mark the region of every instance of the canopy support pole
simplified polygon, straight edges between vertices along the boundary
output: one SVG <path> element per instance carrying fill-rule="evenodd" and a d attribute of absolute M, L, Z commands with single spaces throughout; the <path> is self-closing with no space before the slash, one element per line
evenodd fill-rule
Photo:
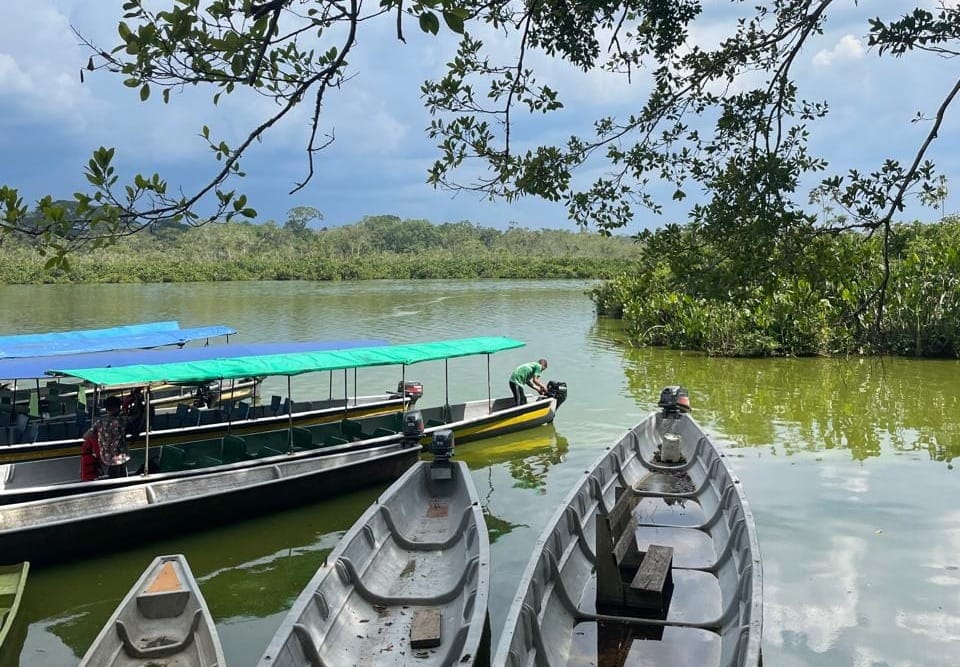
<path fill-rule="evenodd" d="M 348 415 L 348 398 L 349 394 L 348 389 L 348 383 L 347 368 L 344 368 L 344 420 L 346 420 Z"/>
<path fill-rule="evenodd" d="M 15 426 L 16 424 L 17 410 L 16 406 L 17 384 L 17 379 L 15 378 L 14 380 L 11 401 L 11 409 L 10 424 Z"/>
<path fill-rule="evenodd" d="M 287 388 L 288 396 L 287 394 L 288 417 L 288 441 L 291 453 L 292 453 L 293 441 L 293 435 L 292 430 L 293 426 L 292 411 L 293 410 L 291 388 L 291 376 L 287 375 Z"/>
<path fill-rule="evenodd" d="M 331 369 L 329 372 L 329 385 L 328 400 L 332 400 L 333 371 Z"/>
<path fill-rule="evenodd" d="M 401 394 L 402 400 L 403 412 L 407 412 L 407 397 L 405 376 L 405 372 L 406 364 L 402 364 L 401 381 Z"/>
<path fill-rule="evenodd" d="M 150 462 L 149 452 L 150 446 L 151 418 L 151 384 L 147 384 L 146 391 L 146 401 L 145 410 L 146 414 L 145 429 L 145 443 L 144 468 L 143 476 L 145 477 L 149 474 Z"/>
<path fill-rule="evenodd" d="M 358 385 L 357 378 L 357 368 L 354 368 L 354 407 L 356 407 L 358 403 L 357 402 L 357 395 L 358 391 L 357 386 Z"/>
<path fill-rule="evenodd" d="M 219 382 L 220 388 L 219 397 L 219 408 L 222 412 L 224 409 L 224 403 L 223 399 L 224 393 L 224 385 L 225 381 L 222 377 Z M 233 411 L 231 405 L 230 409 L 226 410 L 227 420 L 227 434 L 230 434 L 232 423 L 232 417 Z M 233 391 L 234 379 L 231 379 L 231 395 Z"/>
<path fill-rule="evenodd" d="M 449 359 L 445 359 L 445 401 L 443 413 L 445 422 L 450 422 L 449 390 Z"/>
<path fill-rule="evenodd" d="M 488 414 L 492 413 L 492 404 L 491 381 L 490 361 L 491 355 L 489 354 L 486 355 L 486 360 L 488 399 Z"/>

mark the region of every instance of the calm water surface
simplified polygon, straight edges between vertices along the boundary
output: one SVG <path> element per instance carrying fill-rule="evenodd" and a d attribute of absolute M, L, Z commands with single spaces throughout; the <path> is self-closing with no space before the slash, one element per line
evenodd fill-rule
<path fill-rule="evenodd" d="M 544 355 L 551 363 L 546 378 L 567 380 L 571 395 L 552 426 L 457 448 L 457 457 L 469 463 L 486 511 L 494 563 L 489 617 L 495 642 L 533 543 L 574 482 L 608 445 L 651 410 L 663 384 L 682 383 L 690 390 L 697 419 L 726 447 L 755 512 L 764 565 L 764 656 L 767 667 L 821 666 L 854 667 L 953 667 L 960 664 L 960 489 L 952 461 L 960 455 L 960 363 L 953 361 L 858 360 L 725 360 L 672 351 L 629 349 L 616 322 L 597 322 L 583 282 L 430 281 L 323 284 L 297 282 L 127 286 L 0 286 L 5 333 L 108 326 L 127 322 L 178 319 L 184 327 L 225 322 L 240 330 L 236 342 L 382 336 L 395 343 L 502 333 L 528 342 L 527 348 L 494 355 L 491 364 L 494 393 L 507 394 L 506 379 L 515 364 Z M 155 554 L 185 552 L 215 617 L 230 667 L 254 665 L 294 599 L 342 534 L 383 489 L 371 488 L 327 502 L 102 557 L 31 573 L 22 614 L 27 623 L 18 662 L 16 645 L 0 659 L 0 664 L 74 666 L 129 587 Z M 449 361 L 451 402 L 486 396 L 486 362 L 478 358 Z M 424 381 L 428 405 L 444 398 L 444 364 L 414 366 L 406 376 Z M 371 394 L 396 385 L 398 370 L 371 369 L 358 373 L 357 390 Z M 331 380 L 320 375 L 293 379 L 294 394 L 328 393 Z M 285 383 L 275 382 L 266 391 L 285 392 Z M 342 393 L 341 374 L 332 383 Z"/>

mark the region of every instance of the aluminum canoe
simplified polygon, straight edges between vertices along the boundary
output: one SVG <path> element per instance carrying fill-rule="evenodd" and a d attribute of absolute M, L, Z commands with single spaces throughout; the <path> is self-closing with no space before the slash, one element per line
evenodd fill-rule
<path fill-rule="evenodd" d="M 711 439 L 688 414 L 672 416 L 657 411 L 629 431 L 583 475 L 538 540 L 510 608 L 492 663 L 501 667 L 556 667 L 577 665 L 675 667 L 757 667 L 761 666 L 762 582 L 760 554 L 753 516 L 740 484 Z M 624 602 L 611 611 L 608 599 L 598 603 L 598 592 L 610 590 L 608 574 L 621 562 L 612 559 L 634 545 L 643 560 L 654 551 L 650 545 L 672 548 L 671 585 L 653 606 L 661 605 L 656 612 L 631 610 L 632 571 L 614 570 L 614 587 Z M 615 552 L 602 546 L 608 522 L 626 501 L 629 521 Z M 668 464 L 660 458 L 660 447 L 668 433 L 679 436 L 683 462 Z"/>
<path fill-rule="evenodd" d="M 108 620 L 81 661 L 80 667 L 142 667 L 167 665 L 181 667 L 224 667 L 225 659 L 215 624 L 198 585 L 184 555 L 164 555 L 154 559 Z"/>
<path fill-rule="evenodd" d="M 472 665 L 479 650 L 486 616 L 490 568 L 489 544 L 482 509 L 467 466 L 461 462 L 420 462 L 392 485 L 355 523 L 301 593 L 260 660 L 259 667 L 325 667 L 421 665 L 425 667 Z"/>

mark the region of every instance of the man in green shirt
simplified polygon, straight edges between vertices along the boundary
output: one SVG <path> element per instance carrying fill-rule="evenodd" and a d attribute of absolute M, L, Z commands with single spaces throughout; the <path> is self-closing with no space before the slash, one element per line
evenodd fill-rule
<path fill-rule="evenodd" d="M 541 358 L 537 361 L 525 363 L 517 367 L 510 376 L 509 383 L 510 388 L 515 400 L 515 405 L 522 405 L 526 403 L 526 398 L 524 386 L 529 386 L 534 389 L 541 395 L 546 394 L 547 389 L 539 380 L 540 374 L 549 367 L 546 359 Z"/>

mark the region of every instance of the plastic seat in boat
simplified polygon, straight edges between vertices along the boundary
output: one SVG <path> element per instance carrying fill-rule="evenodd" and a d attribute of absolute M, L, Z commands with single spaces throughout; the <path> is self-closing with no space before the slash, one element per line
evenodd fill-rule
<path fill-rule="evenodd" d="M 160 472 L 177 472 L 186 469 L 186 455 L 183 449 L 174 445 L 164 445 L 161 450 L 159 469 Z"/>
<path fill-rule="evenodd" d="M 361 440 L 370 437 L 362 431 L 362 424 L 353 420 L 346 419 L 341 422 L 341 431 L 348 439 Z"/>
<path fill-rule="evenodd" d="M 313 442 L 313 434 L 307 429 L 300 427 L 295 427 L 291 430 L 292 438 L 292 446 L 295 451 L 302 451 L 316 448 L 320 445 Z"/>
<path fill-rule="evenodd" d="M 236 404 L 230 411 L 230 417 L 232 421 L 245 420 L 249 418 L 250 408 L 250 404 L 242 401 Z"/>
<path fill-rule="evenodd" d="M 270 409 L 271 413 L 275 416 L 277 415 L 280 409 L 281 403 L 283 399 L 280 395 L 272 395 L 271 398 Z"/>
<path fill-rule="evenodd" d="M 230 435 L 226 435 L 222 440 L 222 448 L 221 457 L 224 464 L 232 463 L 240 461 L 249 460 L 256 457 L 248 451 L 246 442 L 242 437 Z"/>
<path fill-rule="evenodd" d="M 332 434 L 326 436 L 323 440 L 323 446 L 329 446 L 340 445 L 349 443 L 349 441 L 341 437 Z"/>

